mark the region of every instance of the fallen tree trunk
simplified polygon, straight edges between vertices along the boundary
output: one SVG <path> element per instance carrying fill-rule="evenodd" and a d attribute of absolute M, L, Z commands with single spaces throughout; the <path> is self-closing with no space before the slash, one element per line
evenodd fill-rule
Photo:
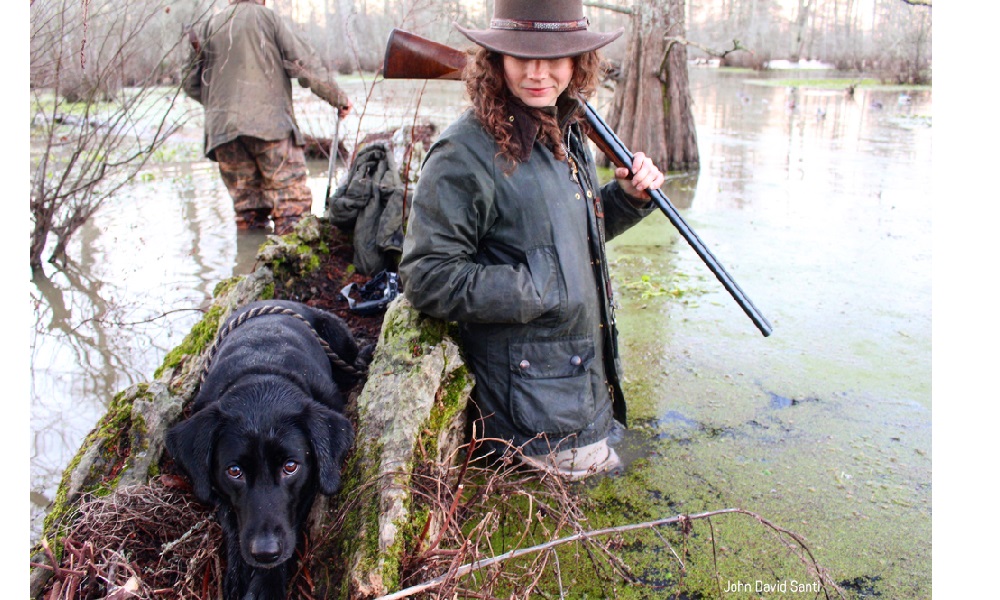
<path fill-rule="evenodd" d="M 339 498 L 315 504 L 312 532 L 328 531 L 330 519 L 350 519 L 351 527 L 336 535 L 323 537 L 310 553 L 338 557 L 311 572 L 312 588 L 337 589 L 342 597 L 370 597 L 383 594 L 398 582 L 402 544 L 400 530 L 407 522 L 409 505 L 407 477 L 415 462 L 427 455 L 446 456 L 460 444 L 464 429 L 464 409 L 473 383 L 444 324 L 420 315 L 400 297 L 388 309 L 366 384 L 352 395 L 351 411 L 358 434 L 355 447 L 348 460 L 342 494 L 352 500 L 346 510 Z M 45 522 L 41 544 L 32 550 L 30 597 L 61 597 L 54 584 L 64 589 L 70 582 L 95 588 L 61 564 L 69 553 L 63 545 L 89 503 L 141 488 L 148 498 L 150 483 L 171 466 L 164 452 L 166 431 L 182 417 L 183 408 L 195 397 L 206 353 L 220 326 L 232 311 L 255 300 L 275 298 L 275 289 L 306 278 L 321 264 L 336 232 L 319 218 L 306 217 L 289 236 L 271 236 L 258 253 L 262 265 L 254 273 L 219 283 L 210 307 L 180 345 L 168 354 L 152 381 L 131 386 L 115 397 L 108 411 L 81 446 L 76 457 L 65 470 L 56 501 Z M 122 569 L 122 582 L 103 581 L 101 598 L 119 586 L 142 586 L 131 573 L 142 571 Z M 206 513 L 194 516 L 188 532 L 199 529 Z M 174 548 L 180 539 L 155 541 L 165 548 Z M 119 554 L 137 556 L 126 547 L 118 549 Z"/>
<path fill-rule="evenodd" d="M 347 564 L 347 573 L 340 578 L 338 594 L 324 593 L 319 597 L 373 598 L 398 588 L 402 572 L 402 563 L 407 544 L 407 533 L 411 531 L 412 478 L 414 469 L 421 461 L 444 462 L 454 455 L 464 440 L 466 406 L 470 396 L 473 381 L 443 323 L 420 315 L 402 296 L 388 307 L 373 362 L 370 366 L 366 384 L 357 400 L 357 432 L 355 447 L 345 472 L 345 490 L 337 500 L 342 507 L 335 531 L 345 535 L 329 548 L 339 550 L 327 558 L 312 562 L 328 570 L 331 585 L 337 585 L 339 563 Z"/>

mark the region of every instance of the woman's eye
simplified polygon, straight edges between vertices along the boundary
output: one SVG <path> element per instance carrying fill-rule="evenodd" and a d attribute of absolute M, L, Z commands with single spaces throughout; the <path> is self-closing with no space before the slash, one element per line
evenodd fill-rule
<path fill-rule="evenodd" d="M 231 465 L 226 469 L 226 473 L 230 478 L 235 479 L 241 479 L 243 476 L 243 472 L 241 468 L 237 465 Z"/>
<path fill-rule="evenodd" d="M 297 471 L 299 467 L 299 463 L 293 460 L 288 460 L 283 466 L 283 471 L 285 475 L 292 475 Z"/>

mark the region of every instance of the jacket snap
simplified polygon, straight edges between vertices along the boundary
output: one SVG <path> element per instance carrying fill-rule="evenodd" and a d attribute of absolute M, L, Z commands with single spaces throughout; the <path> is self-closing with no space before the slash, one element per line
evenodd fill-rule
<path fill-rule="evenodd" d="M 526 360 L 521 360 L 518 366 L 522 370 L 527 370 L 531 366 L 529 361 L 525 359 Z"/>

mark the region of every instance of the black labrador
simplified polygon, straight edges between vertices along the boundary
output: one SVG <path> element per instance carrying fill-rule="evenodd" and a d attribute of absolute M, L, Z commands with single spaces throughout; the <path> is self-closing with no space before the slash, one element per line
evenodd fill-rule
<path fill-rule="evenodd" d="M 343 413 L 344 393 L 359 378 L 355 364 L 363 366 L 371 350 L 361 351 L 346 324 L 337 316 L 300 303 L 285 301 L 260 301 L 238 310 L 225 322 L 210 353 L 208 366 L 189 418 L 172 427 L 167 436 L 167 450 L 190 479 L 195 496 L 204 503 L 217 505 L 217 516 L 224 533 L 227 565 L 223 585 L 226 600 L 267 600 L 284 598 L 295 563 L 293 556 L 302 539 L 303 527 L 317 493 L 334 494 L 341 485 L 340 463 L 353 443 L 354 429 Z"/>

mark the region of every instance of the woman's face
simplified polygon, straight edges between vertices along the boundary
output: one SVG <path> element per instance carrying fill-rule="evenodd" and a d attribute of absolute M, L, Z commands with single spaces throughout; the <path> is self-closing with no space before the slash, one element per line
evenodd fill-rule
<path fill-rule="evenodd" d="M 533 107 L 554 106 L 558 97 L 568 87 L 573 75 L 573 59 L 569 57 L 553 59 L 521 59 L 504 54 L 503 61 L 505 81 L 511 92 L 529 106 Z"/>

